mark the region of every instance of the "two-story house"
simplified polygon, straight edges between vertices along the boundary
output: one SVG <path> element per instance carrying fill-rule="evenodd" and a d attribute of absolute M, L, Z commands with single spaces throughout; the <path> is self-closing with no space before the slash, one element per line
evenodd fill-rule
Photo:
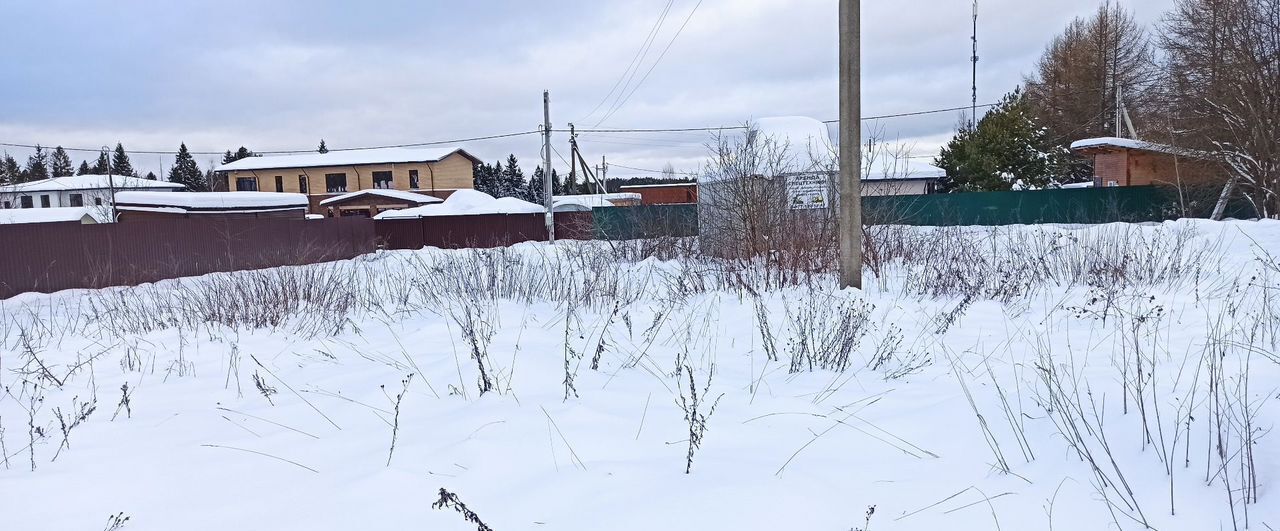
<path fill-rule="evenodd" d="M 445 199 L 456 189 L 474 189 L 474 168 L 481 161 L 460 148 L 427 149 L 413 148 L 383 148 L 378 149 L 272 156 L 249 157 L 220 166 L 216 170 L 226 178 L 227 190 L 300 193 L 308 196 L 311 213 L 325 215 L 330 207 L 321 205 L 321 201 L 363 190 L 401 190 Z"/>

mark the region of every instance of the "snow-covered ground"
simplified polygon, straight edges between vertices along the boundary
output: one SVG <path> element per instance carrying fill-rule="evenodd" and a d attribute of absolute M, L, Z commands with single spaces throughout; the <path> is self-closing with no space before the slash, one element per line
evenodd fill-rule
<path fill-rule="evenodd" d="M 340 263 L 206 276 L 128 288 L 24 295 L 0 303 L 0 530 L 110 529 L 115 515 L 127 530 L 334 529 L 477 529 L 451 508 L 432 509 L 444 488 L 492 529 L 875 529 L 1093 530 L 1154 528 L 1164 530 L 1280 529 L 1280 446 L 1271 430 L 1280 419 L 1280 263 L 1280 222 L 1183 222 L 1138 226 L 881 229 L 866 292 L 836 290 L 831 277 L 688 257 L 677 242 L 525 244 L 503 250 L 389 252 Z"/>

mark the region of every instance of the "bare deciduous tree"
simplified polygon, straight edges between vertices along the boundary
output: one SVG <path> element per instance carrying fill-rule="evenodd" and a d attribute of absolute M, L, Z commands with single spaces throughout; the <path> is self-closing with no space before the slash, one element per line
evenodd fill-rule
<path fill-rule="evenodd" d="M 1223 189 L 1213 216 L 1220 218 L 1237 185 L 1261 217 L 1280 216 L 1280 95 L 1276 88 L 1280 85 L 1280 0 L 1180 0 L 1164 20 L 1160 44 L 1167 58 L 1168 102 L 1176 119 L 1173 128 L 1178 134 L 1183 145 L 1216 153 L 1231 177 Z"/>
<path fill-rule="evenodd" d="M 1027 96 L 1037 112 L 1037 118 L 1059 144 L 1065 145 L 1080 138 L 1113 135 L 1115 130 L 1117 90 L 1121 91 L 1125 106 L 1140 131 L 1148 121 L 1149 110 L 1156 105 L 1158 75 L 1150 41 L 1144 29 L 1134 20 L 1133 15 L 1118 4 L 1107 2 L 1090 18 L 1077 18 L 1048 45 L 1037 64 L 1035 73 L 1025 81 Z"/>

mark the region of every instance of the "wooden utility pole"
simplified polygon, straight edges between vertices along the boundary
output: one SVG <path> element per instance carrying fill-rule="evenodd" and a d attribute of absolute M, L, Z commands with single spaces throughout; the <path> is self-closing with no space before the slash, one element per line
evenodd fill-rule
<path fill-rule="evenodd" d="M 551 124 L 549 110 L 549 91 L 544 90 L 544 111 L 543 138 L 544 142 L 543 149 L 544 188 L 545 216 L 545 225 L 548 236 L 548 244 L 555 244 L 555 233 L 553 209 L 553 192 L 551 175 L 552 171 L 551 162 Z"/>
<path fill-rule="evenodd" d="M 860 49 L 860 0 L 839 0 L 839 106 L 839 168 L 840 172 L 838 230 L 840 257 L 840 284 L 842 288 L 847 287 L 862 288 L 862 216 L 861 212 Z"/>

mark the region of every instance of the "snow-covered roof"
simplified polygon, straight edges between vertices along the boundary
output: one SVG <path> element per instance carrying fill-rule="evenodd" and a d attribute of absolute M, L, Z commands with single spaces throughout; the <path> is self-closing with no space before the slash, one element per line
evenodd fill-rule
<path fill-rule="evenodd" d="M 697 186 L 697 182 L 671 182 L 673 183 L 661 184 L 635 185 L 624 185 L 619 187 L 619 189 L 627 190 L 634 189 L 662 188 L 692 186 Z"/>
<path fill-rule="evenodd" d="M 593 194 L 553 196 L 553 208 L 562 204 L 574 204 L 583 206 L 588 208 L 605 207 L 611 207 L 616 206 L 616 202 L 638 202 L 642 200 L 642 196 L 638 193 L 630 192 L 623 192 L 619 193 Z"/>
<path fill-rule="evenodd" d="M 553 212 L 559 213 L 564 212 L 591 212 L 592 207 L 576 203 L 557 203 L 553 205 Z"/>
<path fill-rule="evenodd" d="M 0 209 L 0 224 L 48 223 L 59 222 L 77 222 L 90 224 L 107 221 L 99 218 L 99 214 L 94 212 L 90 207 L 56 207 L 49 208 Z"/>
<path fill-rule="evenodd" d="M 306 208 L 309 203 L 306 195 L 294 193 L 257 192 L 164 192 L 128 191 L 116 193 L 117 208 L 121 210 L 176 209 L 173 211 L 190 212 L 210 211 L 215 212 L 235 211 L 240 212 L 255 212 Z"/>
<path fill-rule="evenodd" d="M 458 153 L 474 161 L 479 161 L 460 147 L 448 147 L 446 148 L 386 148 L 318 153 L 249 157 L 216 167 L 216 171 L 238 171 L 358 165 L 379 164 L 436 162 L 456 153 Z"/>
<path fill-rule="evenodd" d="M 153 180 L 117 175 L 110 176 L 89 174 L 83 175 L 58 177 L 17 184 L 3 188 L 4 193 L 13 193 L 53 192 L 83 190 L 109 190 L 113 185 L 117 189 L 156 189 L 179 190 L 184 189 L 184 185 L 165 181 Z"/>
<path fill-rule="evenodd" d="M 422 204 L 439 203 L 444 201 L 436 197 L 407 191 L 388 189 L 365 189 L 326 199 L 318 203 L 322 206 L 343 202 L 364 196 L 370 195 L 383 197 L 396 200 L 418 204 Z"/>
<path fill-rule="evenodd" d="M 871 173 L 865 173 L 862 177 L 862 181 L 895 181 L 928 180 L 939 179 L 945 177 L 946 173 L 944 169 L 925 163 L 913 162 L 909 160 L 899 160 L 897 161 L 887 161 L 876 168 L 872 168 Z"/>
<path fill-rule="evenodd" d="M 454 192 L 442 203 L 399 210 L 388 211 L 378 214 L 374 219 L 393 219 L 464 215 L 535 213 L 545 213 L 545 208 L 536 204 L 511 197 L 495 198 L 488 194 L 473 189 L 462 189 Z"/>
<path fill-rule="evenodd" d="M 1087 182 L 1072 183 L 1062 184 L 1059 188 L 1066 189 L 1071 189 L 1090 188 L 1094 187 L 1094 183 L 1091 181 L 1085 181 Z"/>
<path fill-rule="evenodd" d="M 1153 152 L 1200 158 L 1207 158 L 1208 154 L 1204 152 L 1134 139 L 1111 137 L 1101 137 L 1078 140 L 1072 143 L 1070 147 L 1073 151 L 1089 149 L 1104 148 L 1127 149 Z"/>

